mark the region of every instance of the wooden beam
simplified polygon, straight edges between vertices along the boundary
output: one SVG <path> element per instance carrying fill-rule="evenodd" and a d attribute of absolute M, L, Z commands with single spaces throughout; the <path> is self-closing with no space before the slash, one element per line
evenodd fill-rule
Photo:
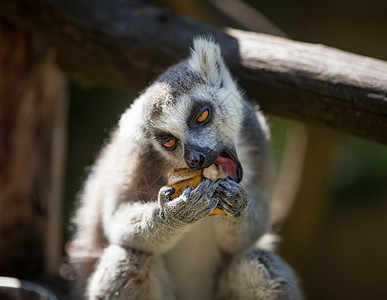
<path fill-rule="evenodd" d="M 387 62 L 350 53 L 325 46 L 298 42 L 288 39 L 245 31 L 214 27 L 176 14 L 169 10 L 122 0 L 103 1 L 77 0 L 34 0 L 26 2 L 21 0 L 0 0 L 0 15 L 32 31 L 50 43 L 57 49 L 59 63 L 71 78 L 85 85 L 105 85 L 133 89 L 142 89 L 168 66 L 187 56 L 193 36 L 211 34 L 220 44 L 224 56 L 233 74 L 237 78 L 249 97 L 255 98 L 266 112 L 336 129 L 387 144 Z"/>

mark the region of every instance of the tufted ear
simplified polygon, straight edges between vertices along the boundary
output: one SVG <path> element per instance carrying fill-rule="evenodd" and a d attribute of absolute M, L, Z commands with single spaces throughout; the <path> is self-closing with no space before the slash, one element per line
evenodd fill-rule
<path fill-rule="evenodd" d="M 188 61 L 191 68 L 199 73 L 211 84 L 221 86 L 224 78 L 224 73 L 228 73 L 223 60 L 219 46 L 212 38 L 197 37 L 193 41 L 193 47 L 191 50 L 191 55 Z"/>

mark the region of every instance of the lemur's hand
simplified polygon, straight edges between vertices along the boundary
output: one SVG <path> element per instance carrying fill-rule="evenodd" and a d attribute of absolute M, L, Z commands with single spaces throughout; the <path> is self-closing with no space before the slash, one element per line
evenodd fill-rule
<path fill-rule="evenodd" d="M 225 178 L 227 179 L 222 179 L 218 181 L 219 184 L 215 193 L 219 200 L 218 204 L 218 208 L 222 210 L 228 215 L 235 217 L 240 217 L 245 211 L 247 207 L 248 203 L 248 197 L 246 191 L 242 187 L 242 186 L 229 178 Z"/>
<path fill-rule="evenodd" d="M 218 203 L 218 198 L 213 194 L 218 187 L 218 183 L 206 178 L 204 178 L 200 184 L 194 189 L 191 187 L 186 187 L 182 194 L 178 197 L 170 201 L 170 196 L 175 190 L 171 187 L 165 186 L 160 189 L 158 199 L 161 209 L 160 215 L 167 221 L 172 222 L 178 220 L 188 224 L 192 224 L 212 213 Z"/>

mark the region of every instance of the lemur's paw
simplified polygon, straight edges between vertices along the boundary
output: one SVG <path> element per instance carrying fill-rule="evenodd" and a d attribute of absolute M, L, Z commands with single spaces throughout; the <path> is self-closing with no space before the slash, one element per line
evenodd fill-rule
<path fill-rule="evenodd" d="M 215 193 L 219 200 L 218 207 L 222 210 L 228 215 L 235 217 L 240 217 L 245 211 L 247 207 L 248 203 L 248 197 L 246 191 L 242 187 L 242 186 L 231 179 L 227 178 L 228 179 L 223 179 L 218 181 L 219 184 Z"/>
<path fill-rule="evenodd" d="M 217 198 L 214 193 L 219 183 L 208 179 L 204 178 L 200 184 L 194 189 L 188 186 L 179 197 L 171 200 L 169 195 L 173 194 L 173 188 L 169 187 L 162 187 L 159 192 L 159 202 L 161 209 L 161 214 L 163 218 L 170 220 L 178 220 L 188 224 L 192 224 L 212 213 L 218 203 Z M 165 201 L 167 194 L 168 196 L 168 201 Z"/>

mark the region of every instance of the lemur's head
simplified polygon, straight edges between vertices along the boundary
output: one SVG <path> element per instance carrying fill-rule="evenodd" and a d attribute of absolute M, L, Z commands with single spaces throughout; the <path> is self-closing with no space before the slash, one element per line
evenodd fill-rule
<path fill-rule="evenodd" d="M 138 100 L 144 105 L 141 105 L 145 120 L 142 126 L 145 138 L 151 142 L 154 148 L 162 154 L 173 168 L 189 167 L 193 169 L 199 169 L 208 167 L 214 163 L 220 164 L 228 176 L 239 182 L 242 178 L 242 168 L 236 150 L 236 141 L 241 125 L 244 112 L 244 100 L 242 96 L 225 65 L 220 52 L 219 46 L 211 40 L 200 38 L 194 40 L 191 56 L 186 60 L 170 68 L 153 83 Z"/>

